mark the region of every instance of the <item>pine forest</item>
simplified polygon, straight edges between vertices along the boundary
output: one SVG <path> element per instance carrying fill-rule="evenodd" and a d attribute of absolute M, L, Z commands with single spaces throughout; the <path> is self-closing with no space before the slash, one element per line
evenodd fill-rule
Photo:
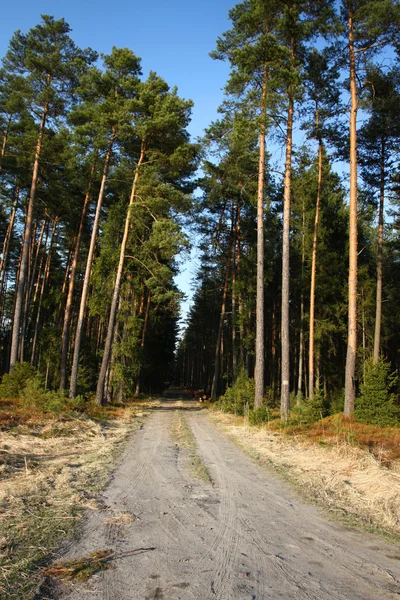
<path fill-rule="evenodd" d="M 76 46 L 69 23 L 45 14 L 29 32 L 17 31 L 12 37 L 0 71 L 1 177 L 0 363 L 2 396 L 46 397 L 48 402 L 80 407 L 93 398 L 101 406 L 143 394 L 157 394 L 170 384 L 203 392 L 225 410 L 251 414 L 257 422 L 277 410 L 283 423 L 295 417 L 310 421 L 337 413 L 380 425 L 399 424 L 400 315 L 399 170 L 400 119 L 399 2 L 392 0 L 292 1 L 244 0 L 229 10 L 231 28 L 220 35 L 210 53 L 214 60 L 228 63 L 230 71 L 217 121 L 210 123 L 202 139 L 192 140 L 188 131 L 193 103 L 153 71 L 144 79 L 140 59 L 131 49 L 114 47 L 107 56 Z M 193 299 L 183 330 L 178 327 L 182 295 L 174 278 L 195 245 L 202 259 L 193 283 Z"/>

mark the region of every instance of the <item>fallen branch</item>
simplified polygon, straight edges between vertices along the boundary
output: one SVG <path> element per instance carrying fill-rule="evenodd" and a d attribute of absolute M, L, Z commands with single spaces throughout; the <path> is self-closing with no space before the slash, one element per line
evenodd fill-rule
<path fill-rule="evenodd" d="M 86 557 L 69 561 L 62 561 L 50 567 L 43 570 L 44 576 L 73 581 L 85 582 L 96 572 L 110 568 L 109 564 L 112 560 L 146 552 L 156 550 L 155 546 L 147 548 L 139 548 L 117 553 L 110 549 L 107 549 L 91 553 L 89 557 Z"/>

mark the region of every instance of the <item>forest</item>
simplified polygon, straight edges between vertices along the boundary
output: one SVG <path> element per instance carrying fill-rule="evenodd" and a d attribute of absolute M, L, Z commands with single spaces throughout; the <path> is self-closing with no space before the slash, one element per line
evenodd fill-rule
<path fill-rule="evenodd" d="M 48 405 L 67 402 L 80 407 L 92 395 L 99 406 L 142 393 L 159 393 L 169 382 L 206 393 L 226 410 L 242 414 L 248 409 L 260 421 L 275 408 L 286 423 L 293 413 L 310 420 L 339 412 L 373 424 L 399 424 L 400 248 L 399 121 L 400 93 L 400 4 L 395 0 L 244 0 L 230 9 L 231 28 L 217 39 L 211 58 L 229 62 L 230 72 L 218 121 L 211 123 L 201 140 L 191 140 L 188 129 L 193 104 L 153 71 L 144 79 L 140 60 L 131 49 L 114 47 L 108 56 L 76 46 L 67 21 L 43 14 L 40 23 L 28 31 L 14 33 L 0 70 L 0 125 L 2 134 L 0 164 L 0 372 L 0 396 L 44 398 Z M 194 297 L 183 332 L 177 331 L 182 293 L 173 280 L 193 243 L 201 249 L 201 265 L 194 281 Z"/>

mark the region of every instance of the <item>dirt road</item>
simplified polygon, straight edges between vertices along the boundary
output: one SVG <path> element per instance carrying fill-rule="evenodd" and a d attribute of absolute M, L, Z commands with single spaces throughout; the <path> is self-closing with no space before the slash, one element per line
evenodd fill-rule
<path fill-rule="evenodd" d="M 113 562 L 113 568 L 95 575 L 86 584 L 75 584 L 64 591 L 63 598 L 70 600 L 179 600 L 216 600 L 313 599 L 380 600 L 400 597 L 400 549 L 384 543 L 380 539 L 348 529 L 341 525 L 326 521 L 315 508 L 301 503 L 285 484 L 254 463 L 219 432 L 193 402 L 165 400 L 149 417 L 127 446 L 123 459 L 103 497 L 105 510 L 90 512 L 79 543 L 69 550 L 68 558 L 84 556 L 94 551 L 111 548 L 122 555 Z M 198 453 L 210 472 L 212 484 L 195 478 L 188 467 L 187 453 L 176 445 L 169 433 L 179 408 L 195 436 Z"/>

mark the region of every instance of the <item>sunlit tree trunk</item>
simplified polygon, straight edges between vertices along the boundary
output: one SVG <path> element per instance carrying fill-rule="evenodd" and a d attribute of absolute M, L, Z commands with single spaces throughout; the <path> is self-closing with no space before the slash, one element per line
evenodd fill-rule
<path fill-rule="evenodd" d="M 36 146 L 34 164 L 28 205 L 25 224 L 25 228 L 20 270 L 18 284 L 16 291 L 16 298 L 13 323 L 10 358 L 10 370 L 14 367 L 17 361 L 20 342 L 20 337 L 21 321 L 28 269 L 28 264 L 32 230 L 33 220 L 33 212 L 36 194 L 39 168 L 39 164 L 45 127 L 49 106 L 47 100 L 44 106 Z"/>
<path fill-rule="evenodd" d="M 12 118 L 10 114 L 7 124 L 6 128 L 3 134 L 3 139 L 1 151 L 0 156 L 0 171 L 1 173 L 3 161 L 5 156 L 8 139 L 10 126 Z"/>
<path fill-rule="evenodd" d="M 373 360 L 376 365 L 378 363 L 380 354 L 381 329 L 382 313 L 382 274 L 383 252 L 383 230 L 384 208 L 385 186 L 385 143 L 382 139 L 381 146 L 380 177 L 380 197 L 379 206 L 378 229 L 377 267 L 376 308 L 374 342 Z"/>
<path fill-rule="evenodd" d="M 314 224 L 311 272 L 310 301 L 309 322 L 309 398 L 312 400 L 314 396 L 314 381 L 315 327 L 315 300 L 316 278 L 317 252 L 319 222 L 322 179 L 323 153 L 323 146 L 321 138 L 319 141 L 318 160 L 318 180 Z M 318 113 L 317 111 L 316 122 L 318 128 Z"/>
<path fill-rule="evenodd" d="M 261 106 L 261 120 L 259 138 L 259 155 L 258 178 L 257 207 L 257 267 L 256 300 L 256 333 L 255 352 L 256 356 L 254 376 L 255 380 L 255 391 L 254 408 L 262 406 L 264 391 L 264 191 L 265 169 L 266 122 L 267 89 L 268 79 L 268 72 L 267 65 L 264 66 Z"/>
<path fill-rule="evenodd" d="M 96 403 L 103 406 L 104 400 L 104 387 L 106 374 L 109 364 L 113 337 L 116 320 L 117 310 L 121 285 L 125 255 L 131 220 L 131 210 L 136 198 L 136 192 L 140 169 L 144 160 L 145 152 L 145 140 L 143 139 L 141 145 L 141 150 L 138 162 L 136 167 L 126 219 L 123 237 L 121 245 L 119 262 L 117 270 L 112 299 L 109 320 L 106 340 L 102 362 L 99 374 L 96 392 Z"/>
<path fill-rule="evenodd" d="M 228 292 L 229 276 L 230 267 L 228 263 L 226 272 L 223 293 L 220 315 L 217 337 L 215 355 L 215 363 L 214 372 L 211 390 L 211 400 L 216 400 L 218 393 L 220 376 L 221 354 L 221 344 L 223 327 L 223 323 L 226 311 L 226 304 Z"/>
<path fill-rule="evenodd" d="M 87 259 L 84 279 L 81 296 L 80 306 L 74 342 L 74 349 L 71 373 L 69 396 L 74 398 L 76 395 L 79 364 L 79 357 L 83 326 L 89 288 L 90 276 L 94 254 L 102 205 L 105 192 L 105 188 L 113 147 L 116 137 L 116 133 L 113 129 L 104 163 L 101 183 L 98 197 L 89 250 Z"/>
<path fill-rule="evenodd" d="M 7 227 L 2 249 L 2 257 L 0 263 L 0 298 L 2 298 L 4 289 L 5 277 L 7 268 L 8 256 L 10 244 L 11 239 L 14 226 L 19 196 L 19 189 L 20 188 L 16 187 L 13 205 L 11 210 L 9 223 Z M 0 304 L 0 324 L 2 319 L 2 304 Z"/>
<path fill-rule="evenodd" d="M 283 224 L 282 267 L 282 305 L 281 328 L 281 420 L 284 422 L 288 421 L 290 409 L 290 391 L 289 384 L 290 380 L 289 337 L 289 278 L 290 274 L 289 267 L 290 225 L 291 171 L 292 173 L 292 157 L 294 101 L 294 93 L 293 84 L 290 83 L 288 97 L 288 114 L 286 140 L 285 174 L 284 179 L 284 201 Z M 294 42 L 292 39 L 292 60 L 294 63 Z"/>
<path fill-rule="evenodd" d="M 345 380 L 345 396 L 344 413 L 348 418 L 354 412 L 355 398 L 355 386 L 357 339 L 357 129 L 357 114 L 358 102 L 356 80 L 353 15 L 349 5 L 348 20 L 348 32 L 350 67 L 350 87 L 351 99 L 350 122 L 350 215 L 349 238 L 349 270 L 348 287 L 349 291 L 348 312 L 348 338 Z"/>
<path fill-rule="evenodd" d="M 147 299 L 146 310 L 144 320 L 140 346 L 143 353 L 144 349 L 148 323 L 151 303 L 151 296 L 149 292 Z M 135 396 L 140 394 L 140 373 L 139 373 L 136 384 L 135 392 Z"/>
<path fill-rule="evenodd" d="M 63 326 L 62 332 L 61 351 L 60 380 L 59 390 L 64 392 L 66 383 L 66 376 L 68 349 L 69 335 L 68 337 L 70 323 L 76 275 L 80 252 L 81 243 L 85 219 L 90 197 L 92 182 L 96 164 L 97 155 L 93 162 L 90 174 L 89 181 L 82 209 L 78 232 L 76 238 L 74 253 L 72 263 L 68 289 L 68 293 L 65 306 Z"/>
<path fill-rule="evenodd" d="M 40 324 L 41 311 L 45 288 L 47 282 L 49 278 L 52 252 L 53 245 L 55 233 L 57 228 L 58 220 L 58 216 L 53 222 L 52 230 L 50 240 L 46 262 L 45 268 L 42 280 L 37 311 L 32 345 L 31 356 L 31 364 L 34 365 L 35 363 L 35 358 L 36 348 Z"/>

